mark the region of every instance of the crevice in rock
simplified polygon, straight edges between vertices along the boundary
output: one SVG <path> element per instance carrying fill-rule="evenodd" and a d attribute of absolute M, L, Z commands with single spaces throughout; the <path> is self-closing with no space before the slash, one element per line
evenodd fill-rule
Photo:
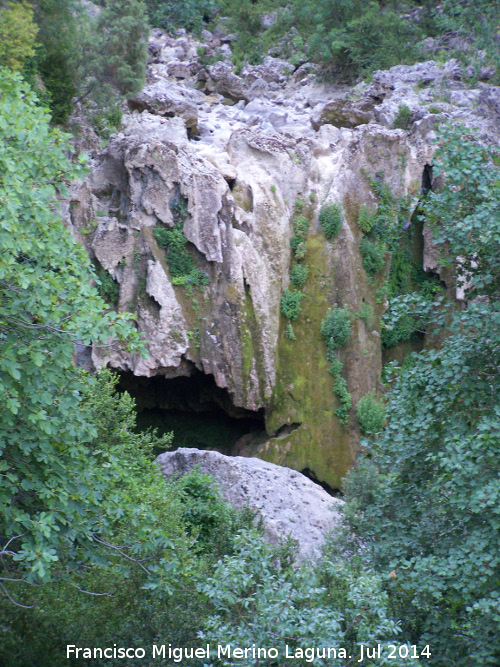
<path fill-rule="evenodd" d="M 130 372 L 119 372 L 119 391 L 126 391 L 135 399 L 137 412 L 137 428 L 141 431 L 157 427 L 159 435 L 174 432 L 174 439 L 171 448 L 188 447 L 209 450 L 214 450 L 226 455 L 239 455 L 244 442 L 246 455 L 251 455 L 248 448 L 261 442 L 266 437 L 264 409 L 253 411 L 234 405 L 228 390 L 217 387 L 213 375 L 206 375 L 192 366 L 189 370 L 190 376 L 167 378 L 163 376 L 146 377 L 134 375 Z"/>
<path fill-rule="evenodd" d="M 422 193 L 425 195 L 428 191 L 432 190 L 432 177 L 433 165 L 426 164 L 423 171 L 422 178 Z"/>
<path fill-rule="evenodd" d="M 332 487 L 327 483 L 323 481 L 318 478 L 314 471 L 306 467 L 300 472 L 309 479 L 323 488 L 327 493 L 333 497 L 342 497 L 342 492 L 337 488 Z"/>
<path fill-rule="evenodd" d="M 272 436 L 274 438 L 283 438 L 287 436 L 296 430 L 301 426 L 301 423 L 294 423 L 290 424 L 286 424 L 280 427 Z"/>

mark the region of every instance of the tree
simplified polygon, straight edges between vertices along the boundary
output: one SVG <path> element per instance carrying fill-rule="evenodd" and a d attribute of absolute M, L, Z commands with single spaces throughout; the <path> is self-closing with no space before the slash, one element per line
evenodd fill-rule
<path fill-rule="evenodd" d="M 39 74 L 49 95 L 49 101 L 55 123 L 64 123 L 72 112 L 74 97 L 85 103 L 87 112 L 99 123 L 99 115 L 109 117 L 113 110 L 116 124 L 117 109 L 124 98 L 136 94 L 144 86 L 149 30 L 145 5 L 139 0 L 108 0 L 96 11 L 92 11 L 80 0 L 36 0 L 35 17 L 39 27 L 37 52 L 27 72 L 33 80 L 33 72 Z"/>
<path fill-rule="evenodd" d="M 130 350 L 144 349 L 128 315 L 109 312 L 90 281 L 96 278 L 84 249 L 76 244 L 57 213 L 58 199 L 65 194 L 67 180 L 84 174 L 84 159 L 73 164 L 67 157 L 70 148 L 67 136 L 56 130 L 50 130 L 48 114 L 37 106 L 36 98 L 19 76 L 0 68 L 0 457 L 1 484 L 0 489 L 0 589 L 9 596 L 8 586 L 20 581 L 44 582 L 67 573 L 92 554 L 93 535 L 99 533 L 102 498 L 113 474 L 103 468 L 101 459 L 87 446 L 96 433 L 92 422 L 80 407 L 86 384 L 73 361 L 74 343 L 111 345 L 127 340 Z"/>
<path fill-rule="evenodd" d="M 7 598 L 0 596 L 0 616 L 3 620 L 3 630 L 0 636 L 2 667 L 23 667 L 28 664 L 44 667 L 62 667 L 68 664 L 65 645 L 107 646 L 111 638 L 119 646 L 143 646 L 165 643 L 165 636 L 175 647 L 202 645 L 196 635 L 213 606 L 197 589 L 196 582 L 205 580 L 215 561 L 223 555 L 234 553 L 234 535 L 251 527 L 256 513 L 246 510 L 237 510 L 223 501 L 214 480 L 196 470 L 166 483 L 152 465 L 152 449 L 169 447 L 171 436 L 157 439 L 153 433 L 136 431 L 135 404 L 128 394 L 114 391 L 118 380 L 109 370 L 103 370 L 88 381 L 78 409 L 93 426 L 95 432 L 86 447 L 87 469 L 78 469 L 93 475 L 88 491 L 100 491 L 98 518 L 92 532 L 93 553 L 91 559 L 79 551 L 84 565 L 67 576 L 55 576 L 43 586 L 34 586 L 22 581 L 15 584 L 16 598 L 31 608 L 17 607 Z M 158 663 L 147 655 L 145 660 L 126 660 L 127 664 L 153 666 Z M 86 510 L 97 517 L 91 497 Z"/>
<path fill-rule="evenodd" d="M 443 181 L 443 189 L 428 194 L 422 209 L 442 250 L 442 261 L 451 264 L 459 256 L 458 275 L 467 273 L 469 303 L 463 311 L 456 312 L 441 348 L 412 356 L 412 363 L 399 370 L 397 379 L 389 394 L 387 408 L 388 426 L 378 438 L 364 443 L 372 463 L 360 463 L 360 470 L 348 476 L 348 518 L 364 543 L 370 546 L 373 565 L 392 572 L 391 597 L 398 616 L 403 619 L 414 644 L 420 641 L 433 645 L 436 665 L 475 666 L 499 664 L 500 581 L 500 410 L 500 308 L 498 274 L 500 255 L 500 173 L 496 151 L 483 145 L 475 134 L 462 127 L 441 130 L 435 166 Z M 371 494 L 356 490 L 371 470 L 376 477 Z M 436 318 L 435 323 L 443 325 L 444 318 Z"/>
<path fill-rule="evenodd" d="M 15 3 L 11 2 L 0 2 L 0 66 L 5 66 L 15 70 L 21 70 L 25 61 L 35 53 L 35 42 L 37 34 L 37 27 L 33 20 L 33 8 L 26 2 Z"/>
<path fill-rule="evenodd" d="M 215 611 L 209 618 L 201 635 L 206 641 L 217 644 L 260 649 L 261 653 L 249 654 L 251 664 L 272 667 L 289 664 L 291 655 L 295 656 L 294 664 L 302 666 L 312 663 L 332 667 L 348 664 L 349 656 L 359 658 L 359 643 L 387 645 L 399 632 L 399 625 L 387 615 L 387 595 L 382 589 L 382 579 L 369 571 L 364 572 L 338 558 L 325 557 L 315 568 L 310 562 L 293 567 L 293 551 L 285 544 L 273 549 L 257 533 L 248 531 L 235 538 L 236 553 L 225 557 L 216 564 L 210 577 L 197 585 L 213 604 Z M 209 663 L 218 666 L 232 666 L 237 662 L 230 656 Z M 400 665 L 405 663 L 397 658 L 389 664 Z M 382 664 L 368 661 L 369 665 Z"/>
<path fill-rule="evenodd" d="M 89 94 L 102 106 L 109 105 L 116 98 L 130 96 L 139 92 L 145 84 L 145 69 L 147 57 L 147 44 L 149 33 L 145 5 L 138 0 L 109 0 L 96 19 L 92 33 L 88 33 L 88 40 L 84 47 L 79 65 L 84 79 L 81 88 L 83 97 Z"/>
<path fill-rule="evenodd" d="M 35 7 L 35 17 L 38 27 L 37 48 L 35 57 L 27 64 L 23 72 L 30 83 L 34 81 L 37 74 L 41 79 L 46 92 L 47 102 L 52 112 L 52 118 L 54 123 L 58 124 L 65 123 L 73 108 L 73 97 L 77 94 L 78 84 L 76 77 L 76 57 L 82 37 L 79 27 L 82 22 L 81 17 L 81 9 L 78 0 L 37 0 Z"/>
<path fill-rule="evenodd" d="M 163 29 L 167 31 L 172 31 L 178 28 L 184 28 L 189 31 L 200 32 L 203 27 L 203 23 L 212 17 L 215 13 L 217 5 L 216 0 L 187 0 L 181 3 L 174 0 L 145 0 L 150 21 L 152 25 Z"/>

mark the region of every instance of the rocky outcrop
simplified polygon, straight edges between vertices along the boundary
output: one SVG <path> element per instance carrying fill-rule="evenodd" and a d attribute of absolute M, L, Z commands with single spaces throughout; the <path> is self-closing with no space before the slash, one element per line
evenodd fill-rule
<path fill-rule="evenodd" d="M 436 123 L 455 122 L 479 129 L 485 139 L 493 142 L 497 141 L 500 128 L 500 88 L 480 83 L 477 88 L 471 88 L 463 81 L 468 75 L 458 60 L 451 60 L 441 66 L 432 61 L 408 66 L 396 66 L 387 71 L 375 71 L 370 85 L 362 82 L 335 100 L 319 105 L 311 119 L 314 128 L 318 129 L 323 124 L 352 128 L 371 122 L 390 128 L 397 126 L 401 107 L 406 107 L 410 113 L 406 128 L 416 140 L 432 140 L 432 131 Z"/>
<path fill-rule="evenodd" d="M 266 537 L 272 544 L 289 536 L 298 542 L 300 558 L 316 558 L 320 556 L 323 542 L 326 534 L 333 531 L 340 521 L 339 509 L 344 502 L 331 496 L 319 486 L 300 473 L 254 458 L 230 457 L 217 453 L 188 448 L 181 448 L 176 451 L 162 454 L 157 458 L 157 464 L 166 478 L 185 473 L 197 465 L 203 473 L 214 476 L 224 499 L 236 507 L 241 508 L 247 505 L 257 510 L 262 518 Z"/>
<path fill-rule="evenodd" d="M 149 344 L 146 360 L 121 350 L 93 349 L 93 362 L 147 377 L 189 375 L 194 369 L 213 376 L 218 387 L 227 389 L 236 407 L 265 411 L 267 439 L 246 447 L 244 452 L 296 469 L 311 469 L 318 478 L 337 488 L 360 447 L 355 417 L 346 427 L 339 424 L 320 327 L 329 306 L 344 305 L 352 312 L 352 335 L 340 354 L 353 402 L 377 387 L 381 368 L 380 319 L 385 307 L 377 293 L 381 281 L 369 280 L 361 264 L 357 218 L 361 205 L 377 205 L 366 175 L 382 174 L 394 195 L 410 195 L 417 204 L 425 166 L 432 163 L 435 123 L 450 120 L 478 127 L 487 141 L 499 138 L 498 89 L 482 83 L 472 90 L 464 85 L 460 64 L 454 60 L 442 66 L 432 62 L 375 73 L 370 84 L 362 83 L 350 90 L 318 83 L 306 65 L 295 71 L 283 61 L 269 57 L 260 66 L 246 66 L 238 75 L 226 58 L 228 42 L 208 33 L 204 45 L 183 35 L 175 39 L 155 30 L 151 41 L 147 88 L 131 102 L 121 132 L 111 138 L 107 147 L 93 155 L 92 170 L 87 182 L 74 188 L 67 218 L 76 237 L 119 286 L 118 309 L 134 311 L 139 329 Z M 295 341 L 287 338 L 279 301 L 290 280 L 292 221 L 299 211 L 310 221 L 305 262 L 310 266 L 300 318 L 294 323 Z M 180 284 L 171 276 L 166 256 L 155 236 L 155 228 L 172 229 L 181 209 L 190 255 L 203 280 L 201 285 Z M 326 241 L 318 221 L 320 208 L 327 203 L 341 204 L 344 224 L 336 240 Z M 373 308 L 374 320 L 367 323 L 356 316 L 365 303 Z M 407 106 L 406 129 L 393 128 L 402 106 Z M 221 61 L 206 65 L 197 54 L 204 50 L 206 57 L 222 57 Z M 432 244 L 426 239 L 427 267 L 432 267 Z"/>

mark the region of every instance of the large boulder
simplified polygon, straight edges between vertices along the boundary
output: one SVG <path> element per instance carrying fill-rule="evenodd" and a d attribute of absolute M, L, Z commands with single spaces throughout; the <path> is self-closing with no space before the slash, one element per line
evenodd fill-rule
<path fill-rule="evenodd" d="M 322 488 L 299 472 L 254 458 L 229 457 L 214 451 L 205 451 L 188 448 L 181 448 L 176 451 L 163 453 L 156 460 L 166 478 L 185 473 L 197 466 L 205 473 L 214 477 L 225 500 L 240 509 L 246 505 L 258 510 L 263 520 L 267 539 L 272 543 L 289 536 L 299 543 L 299 558 L 317 558 L 320 554 L 325 535 L 339 525 L 342 501 L 331 496 Z"/>
<path fill-rule="evenodd" d="M 136 110 L 141 112 L 146 110 L 151 113 L 167 117 L 179 117 L 183 119 L 187 129 L 196 133 L 198 121 L 198 113 L 196 105 L 196 95 L 190 90 L 179 85 L 175 86 L 170 84 L 164 80 L 160 80 L 147 87 L 133 99 L 129 100 L 128 105 L 132 111 Z"/>

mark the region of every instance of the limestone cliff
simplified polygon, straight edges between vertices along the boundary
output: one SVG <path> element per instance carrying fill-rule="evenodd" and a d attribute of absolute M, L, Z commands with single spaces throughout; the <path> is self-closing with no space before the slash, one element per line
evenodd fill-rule
<path fill-rule="evenodd" d="M 197 370 L 213 376 L 218 387 L 227 388 L 234 406 L 252 410 L 264 409 L 267 437 L 241 447 L 241 452 L 300 470 L 306 470 L 336 488 L 359 448 L 356 419 L 342 427 L 334 414 L 336 404 L 319 326 L 330 306 L 347 306 L 353 315 L 351 338 L 340 354 L 353 402 L 377 387 L 381 369 L 380 319 L 385 307 L 377 293 L 381 280 L 368 279 L 361 262 L 357 220 L 361 204 L 377 204 L 366 175 L 382 174 L 394 195 L 411 195 L 417 205 L 425 166 L 432 164 L 434 124 L 448 119 L 478 127 L 489 141 L 499 137 L 500 90 L 484 83 L 471 90 L 462 83 L 459 63 L 451 61 L 442 66 L 432 62 L 375 73 L 372 82 L 349 89 L 318 84 L 312 70 L 305 65 L 295 70 L 286 62 L 268 57 L 261 66 L 246 66 L 239 75 L 226 59 L 204 66 L 197 54 L 200 50 L 225 52 L 220 39 L 207 33 L 204 46 L 183 34 L 175 39 L 155 30 L 151 39 L 147 88 L 130 103 L 121 132 L 111 138 L 106 148 L 94 152 L 88 181 L 74 187 L 67 217 L 76 238 L 119 286 L 118 308 L 136 313 L 138 328 L 149 343 L 147 360 L 120 350 L 93 349 L 93 363 L 144 376 L 188 376 Z M 300 316 L 294 324 L 295 341 L 285 337 L 285 321 L 280 312 L 280 299 L 290 280 L 292 222 L 298 211 L 310 221 L 305 260 L 310 267 Z M 180 221 L 200 280 L 197 285 L 172 279 L 167 258 L 154 229 L 172 229 Z M 318 222 L 319 210 L 328 202 L 342 205 L 343 229 L 333 241 L 326 241 Z M 407 129 L 393 129 L 402 104 L 408 108 Z M 374 316 L 368 324 L 355 316 L 365 303 L 373 308 Z M 427 240 L 427 268 L 433 271 L 431 243 Z"/>

